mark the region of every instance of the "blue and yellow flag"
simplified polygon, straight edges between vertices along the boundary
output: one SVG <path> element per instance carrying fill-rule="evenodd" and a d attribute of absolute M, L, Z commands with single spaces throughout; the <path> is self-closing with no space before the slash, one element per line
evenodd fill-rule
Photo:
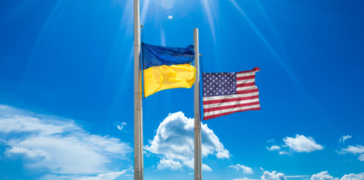
<path fill-rule="evenodd" d="M 192 45 L 185 48 L 179 48 L 165 47 L 150 45 L 144 43 L 142 44 L 143 56 L 143 63 L 144 85 L 144 90 L 145 98 L 159 91 L 167 89 L 178 88 L 191 88 L 195 81 L 196 71 L 195 67 L 190 64 L 194 59 L 195 55 L 194 52 L 194 48 Z"/>

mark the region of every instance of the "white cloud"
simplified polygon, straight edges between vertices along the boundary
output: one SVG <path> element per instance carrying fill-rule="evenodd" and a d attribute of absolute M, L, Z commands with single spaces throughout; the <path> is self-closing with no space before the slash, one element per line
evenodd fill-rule
<path fill-rule="evenodd" d="M 265 170 L 261 167 L 259 168 L 263 171 Z"/>
<path fill-rule="evenodd" d="M 336 150 L 337 153 L 341 155 L 348 153 L 351 153 L 356 155 L 357 154 L 361 154 L 358 158 L 359 161 L 364 161 L 364 146 L 360 145 L 352 146 L 350 145 L 346 148 L 344 148 L 340 151 Z"/>
<path fill-rule="evenodd" d="M 340 180 L 336 177 L 335 179 L 333 176 L 329 175 L 327 171 L 322 171 L 324 172 L 321 172 L 317 174 L 312 175 L 311 180 Z M 359 174 L 355 174 L 351 173 L 352 174 L 346 174 L 341 178 L 340 179 L 341 180 L 364 180 L 364 173 Z"/>
<path fill-rule="evenodd" d="M 352 138 L 352 136 L 348 135 L 344 135 L 344 136 L 340 138 L 339 142 L 344 143 L 345 140 Z"/>
<path fill-rule="evenodd" d="M 364 153 L 364 146 L 360 145 L 355 145 L 357 146 L 348 146 L 348 148 L 346 148 L 342 149 L 343 154 L 344 153 L 348 153 L 359 154 Z"/>
<path fill-rule="evenodd" d="M 229 167 L 233 168 L 239 171 L 241 168 L 245 174 L 253 174 L 253 170 L 249 167 L 242 165 L 239 164 L 235 165 L 230 165 Z"/>
<path fill-rule="evenodd" d="M 308 137 L 308 138 L 303 135 L 299 135 L 297 134 L 295 138 L 289 137 L 284 138 L 283 140 L 289 148 L 296 152 L 307 152 L 307 153 L 318 150 L 322 150 L 323 148 L 322 146 L 316 143 L 312 137 Z"/>
<path fill-rule="evenodd" d="M 346 174 L 339 180 L 364 180 L 364 173 L 358 174 L 354 174 L 353 173 L 346 175 Z"/>
<path fill-rule="evenodd" d="M 265 171 L 261 177 L 261 180 L 286 180 L 286 179 L 283 173 L 276 173 L 276 171 L 271 172 L 271 173 L 267 171 Z"/>
<path fill-rule="evenodd" d="M 28 149 L 21 147 L 13 147 L 9 149 L 5 152 L 12 154 L 10 153 L 19 154 L 23 154 L 27 156 L 29 158 L 41 158 L 50 159 L 50 153 L 46 151 L 39 149 Z"/>
<path fill-rule="evenodd" d="M 287 154 L 290 155 L 292 153 L 285 151 L 279 151 L 279 155 L 283 155 Z"/>
<path fill-rule="evenodd" d="M 274 145 L 269 148 L 268 147 L 266 148 L 270 151 L 279 150 L 281 149 L 281 147 Z"/>
<path fill-rule="evenodd" d="M 216 153 L 216 157 L 221 159 L 225 158 L 229 158 L 231 156 L 228 150 L 224 149 L 224 150 L 219 151 Z"/>
<path fill-rule="evenodd" d="M 174 17 L 170 15 L 169 17 L 168 15 L 168 19 L 172 19 Z"/>
<path fill-rule="evenodd" d="M 208 166 L 206 164 L 202 164 L 202 170 L 205 171 L 212 171 L 212 169 Z"/>
<path fill-rule="evenodd" d="M 311 180 L 338 180 L 338 178 L 335 178 L 329 175 L 327 171 L 322 171 L 322 172 L 315 174 L 311 176 Z"/>
<path fill-rule="evenodd" d="M 161 159 L 159 163 L 158 164 L 157 169 L 161 170 L 162 169 L 169 168 L 173 170 L 181 169 L 183 165 L 178 161 L 174 161 L 173 159 Z"/>
<path fill-rule="evenodd" d="M 193 163 L 194 153 L 194 119 L 185 117 L 185 115 L 181 112 L 177 112 L 168 115 L 159 126 L 157 130 L 156 134 L 153 140 L 149 140 L 150 145 L 144 147 L 145 150 L 158 155 L 162 155 L 161 160 L 169 159 L 174 161 L 178 161 L 182 164 L 193 169 L 194 167 Z M 215 154 L 216 158 L 229 158 L 230 156 L 229 151 L 225 149 L 223 145 L 219 140 L 212 130 L 208 128 L 207 124 L 202 124 L 201 128 L 202 150 L 202 157 Z M 203 165 L 203 170 L 211 170 L 211 168 L 206 165 Z"/>
<path fill-rule="evenodd" d="M 121 131 L 125 125 L 128 125 L 124 122 L 120 123 L 119 123 L 116 125 L 119 130 Z"/>
<path fill-rule="evenodd" d="M 99 174 L 95 176 L 84 176 L 66 175 L 59 175 L 61 176 L 53 175 L 47 175 L 40 178 L 40 180 L 50 180 L 48 179 L 57 180 L 113 180 L 121 176 L 121 175 L 125 175 L 128 171 L 132 171 L 132 168 L 130 168 L 125 170 L 114 172 L 110 172 Z"/>
<path fill-rule="evenodd" d="M 21 110 L 16 109 L 8 106 L 0 105 L 0 132 L 7 135 L 3 142 L 8 146 L 4 153 L 6 158 L 15 159 L 21 158 L 26 168 L 31 169 L 46 169 L 57 177 L 57 174 L 79 175 L 81 174 L 86 175 L 90 174 L 105 173 L 109 172 L 110 164 L 112 160 L 121 159 L 125 159 L 128 153 L 132 150 L 130 146 L 116 138 L 106 136 L 94 135 L 87 132 L 70 120 L 34 114 Z"/>
<path fill-rule="evenodd" d="M 124 171 L 115 172 L 111 172 L 100 174 L 99 174 L 95 177 L 87 177 L 79 178 L 79 180 L 113 180 L 120 176 L 121 175 L 125 174 L 128 171 L 126 170 L 122 170 Z"/>
<path fill-rule="evenodd" d="M 363 161 L 364 161 L 364 154 L 363 154 L 359 156 L 358 159 L 358 160 Z"/>

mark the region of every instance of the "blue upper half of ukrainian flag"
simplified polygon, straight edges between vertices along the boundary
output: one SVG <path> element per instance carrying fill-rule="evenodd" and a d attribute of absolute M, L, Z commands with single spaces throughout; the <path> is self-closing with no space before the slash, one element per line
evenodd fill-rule
<path fill-rule="evenodd" d="M 185 47 L 185 48 L 167 47 L 158 46 L 150 45 L 144 43 L 142 44 L 143 56 L 143 69 L 147 69 L 154 66 L 159 66 L 164 65 L 171 66 L 169 65 L 187 64 L 191 63 L 194 59 L 195 55 L 194 50 L 194 46 L 192 45 Z"/>
<path fill-rule="evenodd" d="M 143 68 L 144 88 L 144 92 L 145 98 L 157 92 L 165 89 L 180 88 L 191 88 L 194 83 L 196 75 L 196 68 L 190 64 L 195 59 L 194 47 L 191 45 L 184 48 L 166 47 L 150 45 L 144 43 L 142 44 L 143 58 Z"/>

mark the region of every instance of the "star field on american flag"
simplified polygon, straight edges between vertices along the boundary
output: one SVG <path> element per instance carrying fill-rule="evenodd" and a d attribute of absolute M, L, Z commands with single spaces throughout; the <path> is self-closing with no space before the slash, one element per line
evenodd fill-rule
<path fill-rule="evenodd" d="M 203 73 L 203 80 L 204 96 L 229 95 L 237 93 L 236 92 L 236 83 L 235 85 L 236 79 L 236 74 L 234 73 Z"/>

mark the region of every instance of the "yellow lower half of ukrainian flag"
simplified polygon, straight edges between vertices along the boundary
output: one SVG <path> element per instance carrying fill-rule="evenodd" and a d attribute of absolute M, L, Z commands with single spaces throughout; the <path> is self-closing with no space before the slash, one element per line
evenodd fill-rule
<path fill-rule="evenodd" d="M 144 76 L 144 90 L 145 98 L 159 91 L 167 89 L 180 88 L 190 88 L 194 85 L 196 75 L 196 71 L 195 67 L 189 64 L 181 64 L 177 65 L 173 65 L 169 66 L 166 65 L 150 67 L 150 68 L 143 70 Z"/>

